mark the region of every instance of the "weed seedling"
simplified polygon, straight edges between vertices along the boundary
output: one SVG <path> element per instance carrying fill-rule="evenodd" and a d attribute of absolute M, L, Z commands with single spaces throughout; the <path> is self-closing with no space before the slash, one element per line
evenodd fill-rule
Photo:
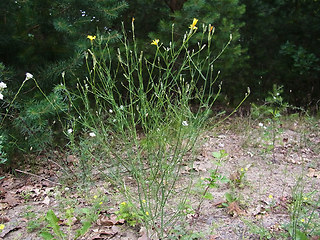
<path fill-rule="evenodd" d="M 229 181 L 225 176 L 219 175 L 218 170 L 218 169 L 222 164 L 222 160 L 229 155 L 224 151 L 226 150 L 221 150 L 218 152 L 213 152 L 213 157 L 217 160 L 213 162 L 216 166 L 216 168 L 215 169 L 210 171 L 210 175 L 209 177 L 204 179 L 204 180 L 206 183 L 206 187 L 202 195 L 202 197 L 197 208 L 196 209 L 196 213 L 198 217 L 199 213 L 199 212 L 204 199 L 207 199 L 212 200 L 213 198 L 213 196 L 207 191 L 211 188 L 216 188 L 219 186 L 219 182 L 221 183 L 225 183 Z"/>
<path fill-rule="evenodd" d="M 252 110 L 252 117 L 267 117 L 266 121 L 267 125 L 266 126 L 262 123 L 259 123 L 259 127 L 263 128 L 264 132 L 264 138 L 265 142 L 262 144 L 267 152 L 272 151 L 272 160 L 273 164 L 276 161 L 275 156 L 275 147 L 277 138 L 279 134 L 283 131 L 281 127 L 281 123 L 280 119 L 283 113 L 285 113 L 289 107 L 289 103 L 285 102 L 281 95 L 283 92 L 283 87 L 281 86 L 273 85 L 273 88 L 272 92 L 269 92 L 269 96 L 265 99 L 265 104 L 259 107 L 253 104 L 252 105 L 253 109 Z"/>
<path fill-rule="evenodd" d="M 47 224 L 45 228 L 41 229 L 40 236 L 45 240 L 60 239 L 58 240 L 71 239 L 77 239 L 82 236 L 88 231 L 94 221 L 98 220 L 99 210 L 97 205 L 94 205 L 90 208 L 82 208 L 76 211 L 75 209 L 71 208 L 65 209 L 64 219 L 59 219 L 56 215 L 53 210 L 50 209 L 47 213 L 44 220 Z M 82 226 L 72 233 L 73 221 L 74 218 L 77 218 L 81 222 Z M 68 229 L 66 234 L 60 227 L 61 222 L 63 222 L 67 225 Z"/>
<path fill-rule="evenodd" d="M 248 170 L 248 168 L 241 168 L 240 171 L 236 171 L 235 173 L 231 174 L 229 178 L 231 183 L 234 187 L 243 188 L 245 188 L 244 187 L 246 183 L 246 174 Z"/>
<path fill-rule="evenodd" d="M 222 206 L 227 208 L 228 207 L 229 207 L 231 203 L 235 202 L 237 199 L 234 195 L 230 193 L 227 193 L 225 194 L 226 202 L 224 202 L 221 204 Z"/>
<path fill-rule="evenodd" d="M 135 210 L 135 208 L 132 203 L 122 202 L 119 206 L 119 211 L 116 212 L 117 218 L 118 220 L 123 219 L 131 226 L 135 226 L 140 223 L 143 219 L 143 213 L 137 212 L 137 210 Z M 149 216 L 149 212 L 145 212 L 145 215 Z"/>
<path fill-rule="evenodd" d="M 290 224 L 286 226 L 291 239 L 298 240 L 307 240 L 313 238 L 318 239 L 320 235 L 320 225 L 318 208 L 320 203 L 320 196 L 313 196 L 318 198 L 318 200 L 312 201 L 313 195 L 316 195 L 317 192 L 315 191 L 310 194 L 306 195 L 304 194 L 304 190 L 303 179 L 300 177 L 297 182 L 296 186 L 293 189 L 292 199 L 293 198 L 291 209 L 291 216 L 290 214 L 291 219 Z"/>

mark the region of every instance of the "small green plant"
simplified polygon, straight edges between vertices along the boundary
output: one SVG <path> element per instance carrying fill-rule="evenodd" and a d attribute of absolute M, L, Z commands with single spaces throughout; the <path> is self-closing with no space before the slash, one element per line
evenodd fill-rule
<path fill-rule="evenodd" d="M 273 236 L 272 232 L 271 232 L 267 229 L 259 222 L 255 223 L 245 219 L 242 219 L 243 222 L 248 226 L 248 230 L 255 235 L 257 235 L 258 238 L 253 238 L 256 239 L 264 240 L 267 239 L 273 239 L 274 236 Z"/>
<path fill-rule="evenodd" d="M 28 232 L 32 232 L 37 231 L 41 229 L 41 221 L 40 219 L 37 219 L 33 220 L 28 220 L 27 225 L 27 230 Z"/>
<path fill-rule="evenodd" d="M 25 201 L 27 202 L 28 201 L 32 198 L 32 195 L 30 191 L 24 191 L 20 193 L 20 195 L 24 200 Z"/>
<path fill-rule="evenodd" d="M 67 238 L 67 236 L 60 228 L 59 221 L 60 221 L 53 211 L 54 210 L 49 210 L 46 215 L 45 220 L 47 222 L 47 226 L 46 228 L 41 230 L 40 234 L 43 239 L 48 240 L 56 239 L 63 240 Z"/>
<path fill-rule="evenodd" d="M 291 239 L 296 240 L 307 240 L 313 237 L 320 237 L 320 221 L 318 209 L 320 202 L 320 197 L 315 195 L 318 193 L 315 191 L 311 193 L 306 195 L 304 192 L 303 178 L 301 176 L 297 181 L 297 183 L 293 189 L 292 198 L 293 198 L 291 208 L 291 213 L 290 217 L 291 219 L 290 224 L 286 226 Z M 311 200 L 314 198 L 319 198 L 316 200 Z"/>
<path fill-rule="evenodd" d="M 219 168 L 222 164 L 223 159 L 229 155 L 225 151 L 225 150 L 221 150 L 218 152 L 213 152 L 212 154 L 215 159 L 214 163 L 217 167 L 213 170 L 210 170 L 210 176 L 204 179 L 206 187 L 203 193 L 202 192 L 202 197 L 197 208 L 195 210 L 198 215 L 204 199 L 207 199 L 212 200 L 213 198 L 212 194 L 211 194 L 207 191 L 211 188 L 217 188 L 219 185 L 219 183 L 226 183 L 230 181 L 226 178 L 226 177 L 219 174 L 218 171 Z"/>
<path fill-rule="evenodd" d="M 225 194 L 226 202 L 221 203 L 222 207 L 227 207 L 225 208 L 229 207 L 230 204 L 236 201 L 237 201 L 237 197 L 236 197 L 231 193 L 227 193 Z"/>
<path fill-rule="evenodd" d="M 41 229 L 41 225 L 43 221 L 43 219 L 37 217 L 37 214 L 29 209 L 24 215 L 24 219 L 25 217 L 28 221 L 27 222 L 27 231 L 29 232 L 33 232 Z"/>
<path fill-rule="evenodd" d="M 101 201 L 100 203 L 95 204 L 91 207 L 83 208 L 76 210 L 73 208 L 68 208 L 65 210 L 64 219 L 60 220 L 53 211 L 54 210 L 49 210 L 46 215 L 44 219 L 47 225 L 42 229 L 40 231 L 40 236 L 45 240 L 59 239 L 60 240 L 71 239 L 69 238 L 77 239 L 82 236 L 88 231 L 94 221 L 95 222 L 97 220 L 99 213 L 99 209 L 101 205 Z M 72 229 L 74 220 L 72 219 L 77 218 L 81 223 L 81 227 L 74 232 Z M 67 230 L 65 232 L 59 227 L 62 220 L 67 226 Z"/>
<path fill-rule="evenodd" d="M 149 214 L 150 213 L 146 212 L 143 214 L 142 212 L 138 212 L 137 208 L 135 207 L 134 206 L 132 203 L 122 202 L 119 206 L 119 211 L 116 212 L 117 217 L 118 221 L 119 219 L 123 219 L 131 226 L 135 226 L 140 223 L 141 223 L 144 218 L 146 218 L 143 216 L 149 216 Z"/>
<path fill-rule="evenodd" d="M 200 232 L 193 232 L 192 230 L 188 230 L 188 226 L 185 224 L 181 224 L 183 225 L 178 225 L 173 228 L 170 232 L 167 237 L 167 239 L 172 240 L 197 240 L 204 239 L 204 234 Z"/>
<path fill-rule="evenodd" d="M 229 179 L 232 186 L 232 187 L 243 188 L 247 182 L 246 181 L 246 174 L 248 170 L 247 166 L 246 168 L 242 168 L 239 170 L 230 175 Z"/>
<path fill-rule="evenodd" d="M 182 211 L 186 217 L 187 216 L 194 215 L 195 213 L 195 211 L 192 206 L 189 199 L 188 199 L 182 204 L 180 204 L 179 209 L 183 209 Z"/>
<path fill-rule="evenodd" d="M 259 119 L 266 118 L 265 120 L 267 124 L 266 125 L 261 122 L 257 125 L 263 129 L 264 137 L 264 141 L 262 144 L 266 152 L 272 152 L 272 162 L 276 162 L 275 155 L 275 151 L 276 141 L 279 134 L 283 132 L 281 125 L 281 116 L 286 113 L 289 107 L 290 107 L 288 103 L 284 101 L 281 95 L 283 92 L 283 86 L 272 85 L 274 86 L 271 92 L 269 92 L 269 96 L 265 99 L 265 104 L 261 106 L 257 106 L 254 104 L 252 104 L 252 118 Z"/>

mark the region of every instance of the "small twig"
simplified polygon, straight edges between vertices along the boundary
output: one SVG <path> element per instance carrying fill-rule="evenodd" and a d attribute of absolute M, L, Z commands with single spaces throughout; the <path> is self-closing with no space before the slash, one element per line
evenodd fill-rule
<path fill-rule="evenodd" d="M 74 172 L 70 166 L 69 166 L 67 161 L 65 160 L 63 160 L 63 162 L 70 172 L 72 172 L 73 175 L 76 176 L 75 172 Z M 61 168 L 66 174 L 67 172 L 64 167 L 52 160 L 48 159 L 49 161 L 55 164 Z M 53 153 L 56 157 L 58 159 L 61 157 L 56 153 L 58 152 L 53 151 Z"/>
<path fill-rule="evenodd" d="M 49 182 L 57 185 L 61 185 L 62 187 L 62 184 L 58 183 L 55 182 L 40 176 L 30 173 L 17 169 L 15 169 L 15 171 L 29 175 L 34 176 L 32 177 L 36 177 Z"/>
<path fill-rule="evenodd" d="M 46 159 L 50 162 L 51 162 L 57 166 L 66 173 L 68 173 L 65 169 L 65 168 L 61 166 L 61 165 L 54 161 L 50 159 Z M 70 171 L 74 174 L 74 171 L 68 166 L 67 166 Z"/>

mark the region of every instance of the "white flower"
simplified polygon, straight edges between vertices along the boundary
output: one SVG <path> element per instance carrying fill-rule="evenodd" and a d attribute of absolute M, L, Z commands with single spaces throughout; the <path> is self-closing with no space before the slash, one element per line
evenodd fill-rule
<path fill-rule="evenodd" d="M 90 132 L 89 135 L 91 137 L 95 137 L 97 135 L 93 132 Z"/>
<path fill-rule="evenodd" d="M 182 124 L 184 126 L 188 126 L 188 122 L 187 121 L 183 121 Z"/>
<path fill-rule="evenodd" d="M 263 123 L 260 122 L 258 125 L 259 127 L 263 127 L 264 126 Z"/>
<path fill-rule="evenodd" d="M 0 99 L 3 100 L 3 95 L 4 94 L 0 93 Z"/>
<path fill-rule="evenodd" d="M 26 80 L 28 80 L 34 77 L 33 76 L 32 74 L 27 72 L 26 75 L 25 81 Z"/>
<path fill-rule="evenodd" d="M 124 108 L 124 106 L 122 105 L 120 105 L 120 110 L 123 110 Z"/>
<path fill-rule="evenodd" d="M 71 129 L 69 129 L 67 130 L 68 134 L 70 134 L 74 131 Z"/>
<path fill-rule="evenodd" d="M 109 109 L 109 113 L 113 113 L 113 110 L 111 109 Z"/>
<path fill-rule="evenodd" d="M 0 82 L 0 90 L 5 89 L 3 88 L 7 88 L 7 86 L 4 82 Z"/>

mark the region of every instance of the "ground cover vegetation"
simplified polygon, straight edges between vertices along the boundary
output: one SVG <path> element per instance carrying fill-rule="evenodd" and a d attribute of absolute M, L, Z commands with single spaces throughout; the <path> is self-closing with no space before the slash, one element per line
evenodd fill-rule
<path fill-rule="evenodd" d="M 0 82 L 1 115 L 0 120 L 0 214 L 0 238 L 21 239 L 27 234 L 33 239 L 314 239 L 320 239 L 319 214 L 319 121 L 317 117 L 319 94 L 318 40 L 319 1 L 278 1 L 273 3 L 262 1 L 150 1 L 11 1 L 1 1 Z M 22 175 L 28 180 L 24 185 L 18 182 Z M 41 183 L 33 186 L 27 182 L 36 180 Z M 235 118 L 235 113 L 246 117 Z M 33 204 L 40 201 L 41 207 Z"/>

